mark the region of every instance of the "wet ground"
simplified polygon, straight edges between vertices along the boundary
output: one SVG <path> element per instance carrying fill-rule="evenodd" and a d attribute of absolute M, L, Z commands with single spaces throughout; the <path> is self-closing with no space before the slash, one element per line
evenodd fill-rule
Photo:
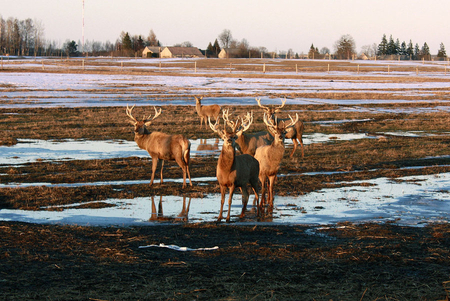
<path fill-rule="evenodd" d="M 106 80 L 81 80 L 84 76 L 48 76 L 45 88 L 37 85 L 37 76 L 25 77 L 10 71 L 11 66 L 6 66 L 8 80 L 14 77 L 20 81 L 3 83 L 0 114 L 0 299 L 11 300 L 218 300 L 446 300 L 449 287 L 449 197 L 450 185 L 448 81 L 443 74 L 411 77 L 405 73 L 398 78 L 388 78 L 395 84 L 385 85 L 387 77 L 348 78 L 344 75 L 308 74 L 297 80 L 291 73 L 289 81 L 260 79 L 246 81 L 233 77 L 221 80 L 204 77 L 154 78 L 152 91 L 146 91 L 143 78 L 129 74 Z M 252 205 L 242 220 L 237 216 L 241 209 L 240 192 L 233 198 L 231 223 L 216 223 L 219 207 L 219 190 L 214 173 L 221 142 L 209 128 L 202 128 L 190 102 L 196 93 L 209 93 L 209 102 L 220 100 L 237 115 L 253 110 L 256 118 L 252 130 L 263 130 L 261 111 L 253 102 L 258 93 L 267 93 L 263 103 L 279 104 L 278 94 L 286 93 L 292 100 L 284 112 L 297 113 L 305 123 L 305 157 L 298 151 L 290 159 L 291 141 L 282 162 L 275 190 L 275 208 L 260 216 Z M 160 131 L 183 132 L 191 142 L 192 187 L 181 188 L 181 170 L 172 161 L 164 165 L 164 183 L 149 186 L 151 160 L 146 152 L 137 148 L 124 108 L 134 97 L 140 105 L 136 110 L 140 116 L 153 110 L 154 100 L 163 106 L 163 113 L 153 127 Z M 291 80 L 295 83 L 297 92 L 290 91 Z M 183 253 L 184 247 L 195 250 Z M 128 84 L 119 85 L 124 78 Z"/>

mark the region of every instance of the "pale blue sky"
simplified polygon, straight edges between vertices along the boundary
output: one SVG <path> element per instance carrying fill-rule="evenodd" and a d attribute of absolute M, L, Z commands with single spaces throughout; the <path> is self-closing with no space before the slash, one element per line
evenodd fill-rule
<path fill-rule="evenodd" d="M 362 46 L 380 42 L 383 34 L 408 43 L 410 39 L 421 47 L 426 41 L 432 53 L 436 55 L 441 41 L 446 47 L 447 53 L 450 54 L 450 0 L 380 0 L 376 1 L 356 0 L 323 0 L 319 1 L 287 0 L 172 0 L 168 1 L 132 0 L 85 0 L 85 40 L 108 41 L 115 42 L 123 30 L 131 35 L 142 35 L 146 37 L 152 28 L 162 44 L 166 46 L 189 41 L 199 48 L 205 49 L 209 42 L 213 42 L 224 29 L 230 29 L 235 40 L 246 39 L 252 47 L 264 46 L 270 51 L 292 50 L 298 53 L 307 52 L 312 43 L 319 48 L 328 47 L 332 52 L 334 43 L 343 35 L 348 34 L 354 38 L 358 53 Z M 64 43 L 66 39 L 82 41 L 82 0 L 0 0 L 0 14 L 5 19 L 12 17 L 22 20 L 28 18 L 40 20 L 45 25 L 45 39 Z"/>

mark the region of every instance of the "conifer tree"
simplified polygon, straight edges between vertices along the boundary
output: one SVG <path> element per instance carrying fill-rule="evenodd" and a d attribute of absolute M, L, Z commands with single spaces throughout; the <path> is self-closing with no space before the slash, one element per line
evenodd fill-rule
<path fill-rule="evenodd" d="M 413 58 L 414 52 L 414 50 L 412 40 L 410 40 L 407 47 L 406 54 L 407 55 L 411 58 L 409 59 Z"/>
<path fill-rule="evenodd" d="M 440 47 L 438 51 L 437 57 L 441 58 L 445 58 L 447 57 L 445 47 L 443 43 L 441 41 L 440 46 Z"/>
<path fill-rule="evenodd" d="M 378 44 L 378 49 L 377 54 L 380 55 L 386 55 L 387 53 L 387 41 L 386 36 L 384 33 L 381 41 L 379 45 Z"/>
<path fill-rule="evenodd" d="M 217 39 L 216 39 L 213 46 L 214 50 L 214 53 L 217 57 L 219 53 L 220 53 L 221 49 L 219 45 L 219 43 Z"/>

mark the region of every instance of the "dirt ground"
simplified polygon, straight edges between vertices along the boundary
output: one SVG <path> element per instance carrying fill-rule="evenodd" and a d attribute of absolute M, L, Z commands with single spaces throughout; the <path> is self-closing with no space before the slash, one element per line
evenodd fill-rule
<path fill-rule="evenodd" d="M 5 300 L 252 300 L 446 300 L 450 268 L 449 246 L 450 240 L 450 227 L 446 225 L 435 225 L 422 228 L 401 227 L 388 224 L 340 225 L 322 228 L 306 226 L 240 226 L 208 224 L 115 228 L 40 225 L 5 222 L 0 223 L 0 299 Z M 196 248 L 219 247 L 215 250 L 184 252 L 158 247 L 138 248 L 159 243 Z"/>
<path fill-rule="evenodd" d="M 318 300 L 447 300 L 450 274 L 450 226 L 437 224 L 424 227 L 402 227 L 389 222 L 377 224 L 341 224 L 325 227 L 304 225 L 282 226 L 259 224 L 248 226 L 215 223 L 158 225 L 145 227 L 89 227 L 29 224 L 3 221 L 0 225 L 0 300 Z M 380 114 L 367 116 L 368 112 L 342 113 L 329 107 L 315 107 L 312 115 L 308 106 L 292 106 L 287 109 L 298 112 L 307 124 L 305 132 L 355 133 L 376 133 L 394 131 L 426 131 L 434 134 L 415 137 L 383 135 L 379 138 L 306 145 L 304 158 L 297 152 L 293 160 L 286 153 L 279 173 L 302 173 L 310 171 L 340 171 L 332 174 L 302 175 L 279 179 L 275 195 L 301 194 L 327 187 L 335 187 L 346 181 L 445 172 L 450 170 L 448 155 L 448 113 L 420 114 Z M 61 108 L 57 109 L 1 109 L 0 136 L 3 145 L 14 145 L 20 138 L 55 139 L 133 139 L 132 127 L 128 124 L 124 108 Z M 166 183 L 162 185 L 114 185 L 75 187 L 25 187 L 0 189 L 0 209 L 9 208 L 39 210 L 44 206 L 103 200 L 111 197 L 126 198 L 153 195 L 199 195 L 219 192 L 218 184 L 214 181 L 205 185 L 196 184 L 182 191 L 179 183 Z M 56 162 L 41 161 L 15 166 L 0 166 L 1 183 L 31 183 L 35 182 L 76 183 L 130 179 L 149 179 L 150 158 L 120 158 L 101 160 L 76 160 Z M 192 108 L 169 105 L 154 128 L 181 131 L 190 139 L 215 137 L 211 130 L 199 128 L 197 115 L 186 112 Z M 192 160 L 191 171 L 194 177 L 215 177 L 216 158 L 200 157 Z M 181 252 L 165 248 L 138 248 L 147 245 L 161 243 L 193 248 L 219 247 L 211 251 Z M 313 121 L 350 118 L 363 119 L 368 117 L 369 121 L 321 127 Z M 165 167 L 164 178 L 180 178 L 181 170 L 170 161 Z M 242 113 L 250 108 L 237 108 L 236 114 Z M 141 107 L 138 114 L 154 109 Z"/>

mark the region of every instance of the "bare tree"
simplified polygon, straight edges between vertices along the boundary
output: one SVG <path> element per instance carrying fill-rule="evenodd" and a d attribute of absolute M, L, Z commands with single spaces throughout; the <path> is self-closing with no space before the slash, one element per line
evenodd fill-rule
<path fill-rule="evenodd" d="M 220 35 L 219 34 L 218 39 L 220 43 L 222 48 L 229 48 L 230 44 L 233 39 L 231 31 L 228 29 L 224 29 Z"/>
<path fill-rule="evenodd" d="M 159 42 L 157 38 L 156 39 L 156 35 L 152 29 L 151 29 L 149 33 L 149 37 L 148 35 L 147 40 L 148 46 L 159 46 Z"/>
<path fill-rule="evenodd" d="M 355 42 L 352 36 L 350 35 L 342 35 L 340 39 L 336 41 L 334 46 L 335 48 L 335 55 L 336 55 L 338 59 L 351 59 L 354 54 L 356 54 L 355 46 Z"/>

